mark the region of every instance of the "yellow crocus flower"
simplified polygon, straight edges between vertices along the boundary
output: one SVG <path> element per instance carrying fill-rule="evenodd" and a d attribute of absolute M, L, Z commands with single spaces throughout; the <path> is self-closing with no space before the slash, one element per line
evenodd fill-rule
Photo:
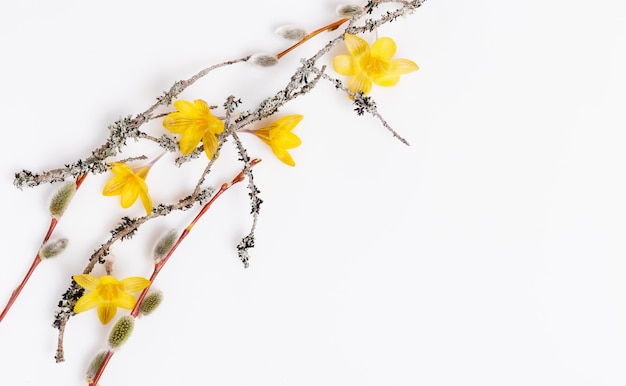
<path fill-rule="evenodd" d="M 182 134 L 179 143 L 179 147 L 183 155 L 191 153 L 198 145 L 202 140 L 204 150 L 208 158 L 212 159 L 218 145 L 217 135 L 222 133 L 224 129 L 224 123 L 213 115 L 207 103 L 197 98 L 193 103 L 185 100 L 179 100 L 174 103 L 174 107 L 179 111 L 168 114 L 163 121 L 163 126 L 168 130 L 176 134 Z"/>
<path fill-rule="evenodd" d="M 300 146 L 301 142 L 300 138 L 291 132 L 302 119 L 303 115 L 290 115 L 282 118 L 266 127 L 253 131 L 253 133 L 261 139 L 265 143 L 270 146 L 275 156 L 284 163 L 290 166 L 295 166 L 295 162 L 287 150 Z"/>
<path fill-rule="evenodd" d="M 103 189 L 103 195 L 108 196 L 120 195 L 120 203 L 123 208 L 128 208 L 140 197 L 147 215 L 152 212 L 152 202 L 148 192 L 148 187 L 145 180 L 152 164 L 135 168 L 132 168 L 122 162 L 114 162 L 111 171 L 114 175 L 106 184 Z"/>
<path fill-rule="evenodd" d="M 74 313 L 81 313 L 97 306 L 98 316 L 102 324 L 106 324 L 113 319 L 119 307 L 131 310 L 135 305 L 136 299 L 130 294 L 144 289 L 150 285 L 150 281 L 141 277 L 131 277 L 118 281 L 115 277 L 108 275 L 103 276 L 99 278 L 89 274 L 73 275 L 73 278 L 78 284 L 89 292 L 82 296 L 77 302 L 74 307 Z"/>
<path fill-rule="evenodd" d="M 420 69 L 413 61 L 406 59 L 392 59 L 396 51 L 396 44 L 391 38 L 383 37 L 375 41 L 371 47 L 365 40 L 358 36 L 346 33 L 343 38 L 350 55 L 339 55 L 334 58 L 333 63 L 334 70 L 339 74 L 351 77 L 348 84 L 348 89 L 354 93 L 361 92 L 368 94 L 372 87 L 372 83 L 382 86 L 394 86 L 400 79 L 400 75 L 409 73 Z"/>

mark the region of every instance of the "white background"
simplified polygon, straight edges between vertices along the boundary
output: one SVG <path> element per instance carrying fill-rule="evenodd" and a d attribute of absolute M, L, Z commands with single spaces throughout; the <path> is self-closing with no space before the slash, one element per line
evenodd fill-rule
<path fill-rule="evenodd" d="M 114 357 L 101 381 L 101 385 L 433 385 L 626 385 L 626 186 L 625 182 L 626 15 L 619 1 L 558 0 L 541 2 L 430 0 L 413 15 L 382 27 L 378 34 L 396 39 L 398 56 L 415 60 L 422 69 L 404 77 L 396 87 L 371 91 L 383 116 L 412 144 L 408 148 L 392 138 L 372 117 L 357 117 L 348 99 L 327 82 L 281 110 L 280 115 L 301 113 L 306 117 L 296 129 L 304 144 L 291 152 L 298 166 L 285 166 L 254 136 L 243 137 L 252 155 L 265 159 L 254 171 L 264 202 L 250 268 L 243 270 L 233 247 L 249 228 L 247 193 L 243 184 L 228 192 L 189 235 L 154 284 L 166 294 L 165 302 L 153 315 L 139 320 L 132 338 Z M 0 102 L 2 131 L 0 301 L 3 305 L 29 265 L 48 224 L 47 201 L 54 188 L 48 185 L 20 191 L 13 186 L 13 173 L 24 168 L 41 172 L 85 157 L 107 137 L 107 126 L 120 117 L 142 111 L 176 80 L 185 78 L 211 64 L 257 52 L 277 52 L 290 45 L 272 32 L 286 22 L 312 30 L 336 19 L 334 1 L 94 1 L 63 0 L 6 2 L 0 5 Z M 50 327 L 58 298 L 121 215 L 141 216 L 141 204 L 122 212 L 117 199 L 99 195 L 109 175 L 89 176 L 55 233 L 71 239 L 66 254 L 42 264 L 0 327 L 0 383 L 10 385 L 81 385 L 90 357 L 103 346 L 108 333 L 91 310 L 70 320 L 66 334 L 66 363 L 54 364 L 56 331 Z M 231 92 L 250 107 L 283 86 L 297 65 L 338 31 L 314 38 L 271 69 L 239 65 L 207 77 L 181 96 L 220 105 Z M 151 243 L 168 228 L 183 228 L 195 214 L 194 209 L 145 226 L 135 238 L 114 247 L 117 277 L 149 276 Z M 173 201 L 191 189 L 204 162 L 178 169 L 169 167 L 170 155 L 155 166 L 147 180 L 155 203 Z M 217 186 L 237 173 L 235 154 L 227 145 L 209 183 Z M 138 148 L 152 158 L 160 150 L 146 143 Z M 158 136 L 165 131 L 156 121 L 145 129 Z"/>

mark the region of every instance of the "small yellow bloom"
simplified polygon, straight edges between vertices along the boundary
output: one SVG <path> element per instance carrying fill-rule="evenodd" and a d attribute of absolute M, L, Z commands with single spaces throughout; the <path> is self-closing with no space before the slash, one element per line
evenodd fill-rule
<path fill-rule="evenodd" d="M 210 160 L 218 147 L 217 135 L 223 132 L 224 128 L 224 123 L 219 119 L 213 116 L 207 103 L 202 100 L 198 99 L 193 102 L 182 100 L 174 101 L 174 106 L 178 111 L 167 115 L 163 122 L 163 126 L 168 130 L 177 134 L 182 134 L 179 143 L 180 150 L 185 155 L 191 153 L 198 145 L 202 140 L 205 153 Z"/>
<path fill-rule="evenodd" d="M 136 168 L 132 168 L 122 162 L 114 162 L 111 171 L 114 175 L 106 184 L 103 189 L 103 195 L 108 196 L 113 196 L 120 195 L 120 203 L 123 208 L 128 208 L 140 197 L 148 216 L 152 211 L 152 203 L 145 180 L 152 164 Z"/>
<path fill-rule="evenodd" d="M 274 154 L 277 158 L 286 164 L 291 166 L 295 166 L 295 162 L 287 150 L 298 147 L 301 143 L 301 139 L 290 131 L 302 120 L 303 115 L 289 115 L 291 116 L 286 116 L 266 127 L 254 131 L 253 133 L 259 137 L 264 142 L 271 147 Z"/>
<path fill-rule="evenodd" d="M 380 86 L 394 86 L 400 79 L 400 75 L 409 73 L 420 69 L 413 61 L 406 59 L 391 59 L 396 51 L 396 43 L 390 38 L 384 37 L 377 40 L 370 46 L 365 40 L 360 37 L 346 33 L 344 39 L 350 55 L 339 55 L 334 58 L 333 63 L 334 70 L 341 75 L 351 76 L 348 85 L 349 90 L 356 93 L 360 91 L 365 94 L 369 93 L 372 87 L 372 82 Z"/>
<path fill-rule="evenodd" d="M 130 293 L 136 292 L 144 289 L 150 285 L 150 281 L 141 277 L 131 277 L 118 281 L 115 277 L 107 275 L 98 278 L 89 274 L 73 275 L 73 278 L 78 284 L 89 292 L 82 296 L 77 302 L 74 307 L 74 312 L 77 313 L 83 312 L 98 306 L 98 317 L 102 324 L 106 324 L 113 319 L 117 311 L 117 307 L 121 307 L 130 310 L 135 306 L 136 300 Z"/>

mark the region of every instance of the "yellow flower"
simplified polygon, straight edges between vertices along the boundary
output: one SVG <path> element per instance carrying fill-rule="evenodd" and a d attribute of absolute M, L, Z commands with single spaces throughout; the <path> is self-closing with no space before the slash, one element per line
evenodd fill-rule
<path fill-rule="evenodd" d="M 266 127 L 253 131 L 261 140 L 271 147 L 274 154 L 277 158 L 286 164 L 291 166 L 295 166 L 295 162 L 287 150 L 298 147 L 301 143 L 301 139 L 290 131 L 302 120 L 303 115 L 289 115 L 291 116 L 286 116 Z"/>
<path fill-rule="evenodd" d="M 130 310 L 135 306 L 136 300 L 130 293 L 136 292 L 144 289 L 150 285 L 150 281 L 141 277 L 131 277 L 118 281 L 115 277 L 107 275 L 98 278 L 92 275 L 87 274 L 73 275 L 73 278 L 78 284 L 89 292 L 82 296 L 77 302 L 74 307 L 74 312 L 77 313 L 83 312 L 98 306 L 98 317 L 102 324 L 106 324 L 113 319 L 117 311 L 117 307 L 121 307 Z"/>
<path fill-rule="evenodd" d="M 120 203 L 123 208 L 128 208 L 140 197 L 148 216 L 152 211 L 152 203 L 145 180 L 154 160 L 151 164 L 142 167 L 132 168 L 122 162 L 114 162 L 111 171 L 115 174 L 106 184 L 103 189 L 103 195 L 108 196 L 113 196 L 120 195 Z"/>
<path fill-rule="evenodd" d="M 400 75 L 409 73 L 420 69 L 413 61 L 406 59 L 391 59 L 396 51 L 396 44 L 391 38 L 385 37 L 376 40 L 371 46 L 363 39 L 357 36 L 346 33 L 344 39 L 350 55 L 339 55 L 334 58 L 333 63 L 334 70 L 341 75 L 351 76 L 348 85 L 349 90 L 356 93 L 360 91 L 367 95 L 372 87 L 372 82 L 380 86 L 394 86 L 400 79 Z"/>
<path fill-rule="evenodd" d="M 179 143 L 180 149 L 184 156 L 191 153 L 198 145 L 202 140 L 205 153 L 210 160 L 218 147 L 218 141 L 216 135 L 222 133 L 224 129 L 224 123 L 219 119 L 213 116 L 207 103 L 202 100 L 198 99 L 193 102 L 182 100 L 174 101 L 174 106 L 178 111 L 167 115 L 163 122 L 163 126 L 168 130 L 177 134 L 182 134 Z"/>

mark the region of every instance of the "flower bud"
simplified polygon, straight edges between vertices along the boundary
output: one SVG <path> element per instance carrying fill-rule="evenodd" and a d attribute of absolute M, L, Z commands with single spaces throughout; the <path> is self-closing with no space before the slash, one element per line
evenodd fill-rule
<path fill-rule="evenodd" d="M 110 346 L 114 349 L 118 348 L 126 342 L 130 336 L 134 328 L 134 323 L 135 321 L 133 317 L 129 315 L 121 317 L 116 323 L 110 333 L 108 342 Z"/>
<path fill-rule="evenodd" d="M 298 41 L 303 39 L 307 34 L 305 30 L 297 26 L 291 25 L 286 25 L 278 28 L 275 32 L 278 35 L 286 39 Z"/>
<path fill-rule="evenodd" d="M 60 217 L 63 213 L 69 204 L 76 190 L 76 184 L 72 181 L 68 181 L 59 188 L 55 193 L 52 198 L 50 202 L 49 208 L 50 214 L 54 217 Z"/>
<path fill-rule="evenodd" d="M 88 383 L 92 383 L 95 377 L 102 365 L 109 351 L 101 351 L 94 357 L 89 366 L 86 372 L 86 380 Z"/>
<path fill-rule="evenodd" d="M 258 53 L 253 55 L 247 60 L 253 64 L 258 65 L 263 67 L 267 67 L 272 66 L 278 63 L 278 58 L 274 55 L 268 54 Z"/>
<path fill-rule="evenodd" d="M 58 239 L 50 240 L 43 245 L 39 251 L 39 256 L 41 259 L 45 259 L 57 256 L 65 250 L 67 246 L 68 242 L 68 238 L 62 238 Z"/>
<path fill-rule="evenodd" d="M 348 18 L 350 18 L 362 15 L 364 11 L 362 7 L 358 5 L 348 4 L 343 4 L 345 5 L 340 5 L 336 8 L 336 12 L 338 16 Z"/>
<path fill-rule="evenodd" d="M 153 255 L 156 263 L 160 262 L 170 251 L 174 245 L 178 238 L 178 234 L 177 234 L 176 230 L 172 229 L 159 239 L 154 248 Z"/>
<path fill-rule="evenodd" d="M 154 291 L 156 292 L 149 293 L 143 300 L 140 306 L 140 310 L 143 315 L 148 315 L 154 311 L 159 306 L 163 299 L 163 295 L 162 291 Z"/>

